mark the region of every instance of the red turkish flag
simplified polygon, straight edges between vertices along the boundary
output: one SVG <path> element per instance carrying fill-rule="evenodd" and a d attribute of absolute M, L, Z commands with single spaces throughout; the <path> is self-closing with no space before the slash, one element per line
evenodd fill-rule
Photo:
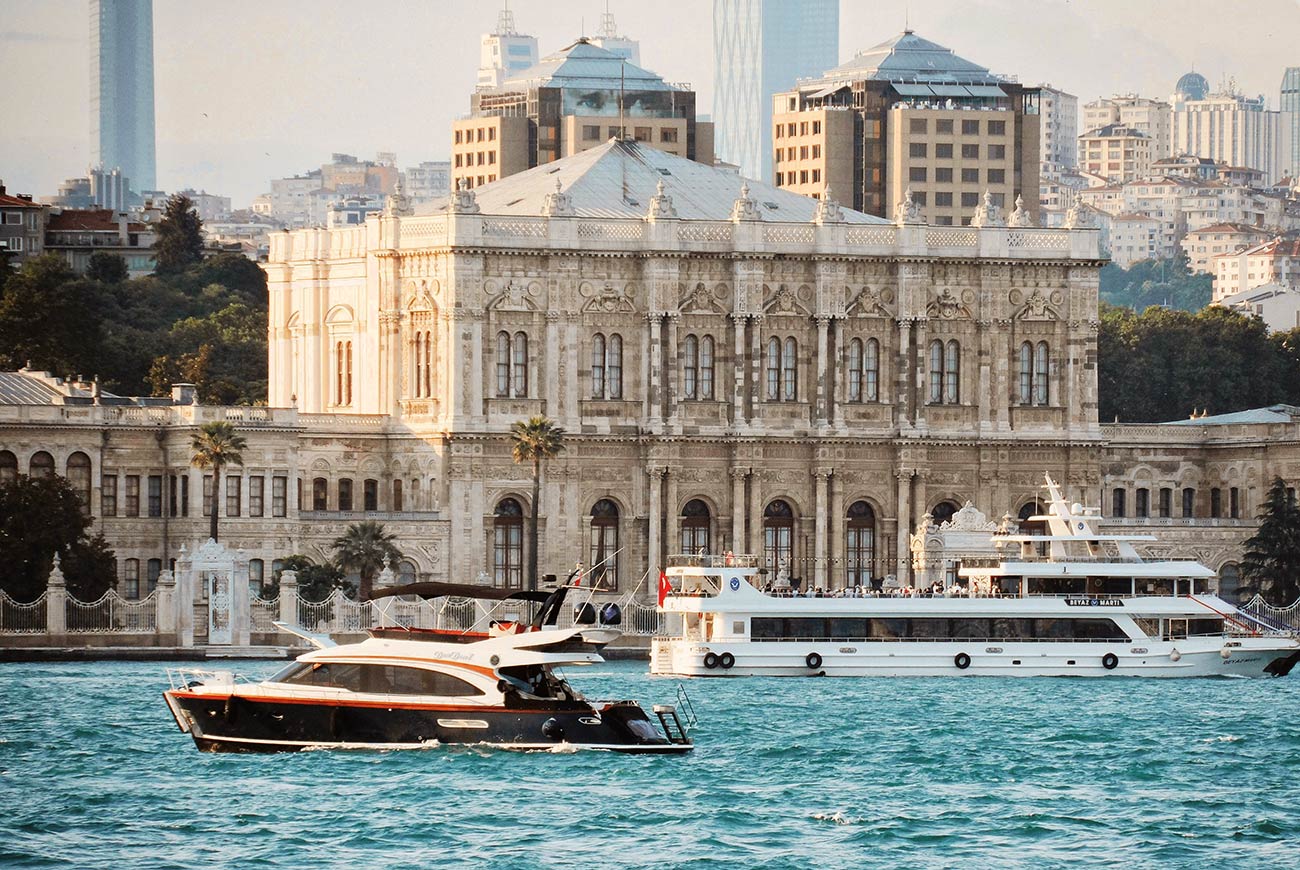
<path fill-rule="evenodd" d="M 671 591 L 672 587 L 665 572 L 661 570 L 659 577 L 658 594 L 658 605 L 662 608 L 665 599 Z"/>

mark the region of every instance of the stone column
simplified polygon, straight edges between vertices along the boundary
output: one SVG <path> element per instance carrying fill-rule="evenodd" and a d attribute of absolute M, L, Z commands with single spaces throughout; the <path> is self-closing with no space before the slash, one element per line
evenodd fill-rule
<path fill-rule="evenodd" d="M 649 332 L 650 358 L 650 381 L 649 385 L 650 409 L 648 421 L 652 427 L 658 427 L 662 421 L 663 411 L 663 368 L 660 324 L 664 314 L 652 312 L 646 316 Z"/>
<path fill-rule="evenodd" d="M 815 512 L 814 547 L 814 585 L 827 589 L 827 529 L 828 515 L 826 502 L 828 481 L 830 470 L 819 468 L 814 471 L 814 508 Z"/>
<path fill-rule="evenodd" d="M 555 311 L 547 311 L 545 315 L 546 328 L 545 355 L 546 382 L 544 395 L 545 399 L 544 414 L 553 419 L 561 419 L 560 406 L 561 371 L 560 361 L 563 350 L 561 345 L 559 321 L 562 313 Z"/>
<path fill-rule="evenodd" d="M 65 578 L 61 569 L 61 561 L 57 553 L 54 556 L 52 569 L 47 579 L 46 596 L 46 630 L 51 639 L 63 637 L 66 633 L 66 604 L 68 597 Z"/>
<path fill-rule="evenodd" d="M 900 427 L 909 426 L 912 421 L 912 389 L 914 376 L 910 341 L 911 337 L 911 321 L 900 319 L 898 325 L 899 336 L 898 340 L 896 382 L 897 394 L 897 420 Z"/>
<path fill-rule="evenodd" d="M 926 407 L 930 400 L 929 387 L 929 355 L 927 321 L 919 318 L 915 323 L 915 350 L 916 360 L 912 376 L 914 387 L 913 423 L 919 428 L 926 427 Z M 945 389 L 945 384 L 941 382 L 941 400 Z"/>
<path fill-rule="evenodd" d="M 177 567 L 179 575 L 176 598 L 178 645 L 185 647 L 194 647 L 194 588 L 197 580 L 192 569 L 192 563 L 185 544 L 181 543 Z"/>
<path fill-rule="evenodd" d="M 899 469 L 896 474 L 898 480 L 896 510 L 897 521 L 895 574 L 899 585 L 907 585 L 910 561 L 910 533 L 909 520 L 911 511 L 910 498 L 911 479 L 913 472 L 909 469 Z"/>
<path fill-rule="evenodd" d="M 747 373 L 747 360 L 745 350 L 745 335 L 747 319 L 745 315 L 735 314 L 732 318 L 734 337 L 734 348 L 733 371 L 734 379 L 732 409 L 732 425 L 738 425 L 749 420 L 746 412 L 745 383 Z"/>
<path fill-rule="evenodd" d="M 749 537 L 748 554 L 762 555 L 762 519 L 760 497 L 759 475 L 751 472 L 750 481 L 748 520 Z"/>
<path fill-rule="evenodd" d="M 284 570 L 280 576 L 278 605 L 279 609 L 278 620 L 289 625 L 298 625 L 298 580 L 296 571 Z"/>
<path fill-rule="evenodd" d="M 828 362 L 827 355 L 829 351 L 828 338 L 829 317 L 819 316 L 816 319 L 817 333 L 817 364 L 815 406 L 815 422 L 820 425 L 824 425 L 828 422 L 830 407 L 830 390 L 832 385 L 828 380 Z"/>
<path fill-rule="evenodd" d="M 251 612 L 249 592 L 249 559 L 241 548 L 236 553 L 231 583 L 231 645 L 246 647 L 250 645 Z"/>
<path fill-rule="evenodd" d="M 676 469 L 666 470 L 667 488 L 666 503 L 664 507 L 665 515 L 665 535 L 666 553 L 671 554 L 678 553 L 680 549 L 678 493 L 678 482 L 680 475 L 680 471 Z"/>
<path fill-rule="evenodd" d="M 732 481 L 732 494 L 731 511 L 732 511 L 730 540 L 728 548 L 735 553 L 745 553 L 745 479 L 749 469 L 734 467 L 730 470 Z"/>
<path fill-rule="evenodd" d="M 648 576 L 657 584 L 661 563 L 660 529 L 661 525 L 660 488 L 664 469 L 651 465 L 647 470 L 648 491 L 647 508 L 648 530 Z"/>
<path fill-rule="evenodd" d="M 832 374 L 832 386 L 829 392 L 831 399 L 831 410 L 829 415 L 837 428 L 844 427 L 843 405 L 847 398 L 847 363 L 844 336 L 844 318 L 834 318 L 831 323 L 835 349 L 833 359 L 835 364 Z"/>
<path fill-rule="evenodd" d="M 483 331 L 483 312 L 471 312 L 470 334 L 469 347 L 463 350 L 470 361 L 470 407 L 464 412 L 468 418 L 475 418 L 486 414 L 486 405 L 484 399 Z"/>
<path fill-rule="evenodd" d="M 164 567 L 159 574 L 156 590 L 156 624 L 155 629 L 159 645 L 175 645 L 176 641 L 178 622 L 176 586 L 175 576 L 170 569 Z"/>
<path fill-rule="evenodd" d="M 750 393 L 749 416 L 750 421 L 759 416 L 758 411 L 759 405 L 763 398 L 763 350 L 761 322 L 761 316 L 753 316 L 751 320 L 750 341 L 750 355 L 749 364 L 751 375 L 751 388 Z"/>
<path fill-rule="evenodd" d="M 667 406 L 665 414 L 666 419 L 676 422 L 679 414 L 678 401 L 678 330 L 679 318 L 676 313 L 670 313 L 664 316 L 668 327 L 667 347 L 665 363 L 661 373 L 665 383 L 666 390 Z"/>

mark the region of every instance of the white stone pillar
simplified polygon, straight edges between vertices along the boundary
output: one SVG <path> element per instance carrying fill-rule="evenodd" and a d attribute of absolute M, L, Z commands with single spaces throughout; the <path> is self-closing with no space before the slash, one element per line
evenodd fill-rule
<path fill-rule="evenodd" d="M 279 581 L 278 620 L 292 626 L 298 624 L 298 602 L 299 598 L 297 572 L 292 570 L 285 570 L 281 572 Z"/>
<path fill-rule="evenodd" d="M 897 490 L 896 513 L 897 521 L 895 575 L 899 585 L 907 585 L 907 581 L 910 561 L 910 534 L 909 521 L 911 509 L 910 502 L 910 494 L 912 471 L 908 469 L 899 469 L 896 473 L 898 483 Z"/>
<path fill-rule="evenodd" d="M 176 641 L 178 618 L 176 603 L 177 595 L 175 576 L 170 569 L 164 567 L 159 574 L 156 591 L 156 623 L 155 630 L 160 645 L 174 645 Z"/>
<path fill-rule="evenodd" d="M 175 597 L 177 618 L 178 644 L 183 647 L 194 647 L 194 601 L 195 585 L 198 581 L 194 574 L 191 560 L 187 552 L 186 544 L 181 543 L 177 567 L 179 578 L 177 584 L 177 593 Z"/>
<path fill-rule="evenodd" d="M 563 350 L 561 346 L 559 321 L 562 313 L 555 311 L 547 311 L 545 315 L 545 359 L 546 377 L 544 414 L 553 419 L 561 419 L 559 400 L 561 386 L 560 361 Z"/>
<path fill-rule="evenodd" d="M 745 401 L 745 383 L 747 375 L 747 360 L 745 350 L 745 333 L 747 319 L 745 315 L 733 315 L 734 348 L 733 369 L 734 379 L 732 409 L 732 425 L 739 425 L 748 419 Z M 740 549 L 740 542 L 737 538 L 736 545 Z"/>
<path fill-rule="evenodd" d="M 817 364 L 815 406 L 814 412 L 816 424 L 824 425 L 828 422 L 829 414 L 829 401 L 831 384 L 828 380 L 828 361 L 827 356 L 829 351 L 828 332 L 830 318 L 819 315 L 816 319 L 817 335 Z"/>
<path fill-rule="evenodd" d="M 818 468 L 814 472 L 814 499 L 815 515 L 814 546 L 814 584 L 819 587 L 828 588 L 827 575 L 827 523 L 828 519 L 826 502 L 827 490 L 827 483 L 830 471 Z"/>
<path fill-rule="evenodd" d="M 65 579 L 60 564 L 60 558 L 56 552 L 51 571 L 47 578 L 46 595 L 46 630 L 51 639 L 62 638 L 66 633 L 66 604 L 68 596 Z"/>
<path fill-rule="evenodd" d="M 652 427 L 660 427 L 664 411 L 663 370 L 661 328 L 662 314 L 652 312 L 646 316 L 649 329 L 650 357 L 650 402 L 651 410 L 648 421 Z"/>
<path fill-rule="evenodd" d="M 660 467 L 652 466 L 647 469 L 648 493 L 647 503 L 648 537 L 648 557 L 647 561 L 649 576 L 657 584 L 661 563 L 660 527 L 661 523 L 660 489 L 663 471 Z"/>
<path fill-rule="evenodd" d="M 666 553 L 671 554 L 680 552 L 679 517 L 680 510 L 679 506 L 678 483 L 680 472 L 675 469 L 670 469 L 666 471 L 667 487 L 667 494 L 665 508 L 665 535 Z"/>
<path fill-rule="evenodd" d="M 678 420 L 679 411 L 678 402 L 679 361 L 678 342 L 678 333 L 679 317 L 675 312 L 665 315 L 668 329 L 667 346 L 665 362 L 662 372 L 666 388 L 667 402 L 666 419 L 674 422 Z M 675 512 L 675 508 L 671 508 L 669 516 Z"/>
<path fill-rule="evenodd" d="M 231 641 L 234 646 L 246 647 L 250 645 L 251 611 L 249 584 L 249 559 L 241 548 L 236 554 L 232 573 L 231 604 L 230 616 L 231 622 Z"/>
<path fill-rule="evenodd" d="M 900 320 L 898 324 L 898 341 L 896 383 L 897 391 L 896 406 L 897 420 L 900 427 L 910 426 L 912 421 L 912 389 L 914 377 L 910 342 L 911 338 L 911 322 L 906 320 Z"/>
<path fill-rule="evenodd" d="M 745 478 L 748 473 L 747 469 L 733 467 L 730 471 L 732 480 L 731 525 L 730 541 L 727 548 L 736 553 L 745 553 Z"/>
<path fill-rule="evenodd" d="M 751 472 L 750 481 L 749 504 L 748 517 L 749 541 L 748 550 L 750 554 L 761 555 L 763 551 L 762 546 L 762 517 L 760 499 L 759 475 Z"/>

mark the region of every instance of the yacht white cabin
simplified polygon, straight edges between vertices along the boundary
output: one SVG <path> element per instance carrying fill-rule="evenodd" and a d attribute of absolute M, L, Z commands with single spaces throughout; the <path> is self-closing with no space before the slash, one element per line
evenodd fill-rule
<path fill-rule="evenodd" d="M 988 675 L 1001 676 L 1283 676 L 1300 660 L 1300 642 L 1292 631 L 1237 608 L 1215 595 L 1216 573 L 1191 559 L 1143 560 L 1134 545 L 1152 537 L 1100 533 L 1098 512 L 1065 502 L 1056 484 L 1048 477 L 1045 515 L 1030 519 L 1046 523 L 1048 535 L 1013 534 L 1007 522 L 992 535 L 998 557 L 960 566 L 957 582 L 921 589 L 856 587 L 831 593 L 803 592 L 771 582 L 760 557 L 744 554 L 670 556 L 661 588 L 662 634 L 652 641 L 651 672 L 687 676 L 789 675 L 816 676 Z"/>

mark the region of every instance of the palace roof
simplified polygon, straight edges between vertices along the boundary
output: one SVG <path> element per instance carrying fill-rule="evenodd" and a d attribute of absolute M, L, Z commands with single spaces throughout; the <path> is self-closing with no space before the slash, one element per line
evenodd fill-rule
<path fill-rule="evenodd" d="M 1276 404 L 1268 407 L 1244 410 L 1236 412 L 1171 421 L 1161 424 L 1169 426 L 1182 425 L 1200 426 L 1205 425 L 1223 425 L 1261 423 L 1291 423 L 1300 418 L 1300 407 L 1283 404 Z"/>

